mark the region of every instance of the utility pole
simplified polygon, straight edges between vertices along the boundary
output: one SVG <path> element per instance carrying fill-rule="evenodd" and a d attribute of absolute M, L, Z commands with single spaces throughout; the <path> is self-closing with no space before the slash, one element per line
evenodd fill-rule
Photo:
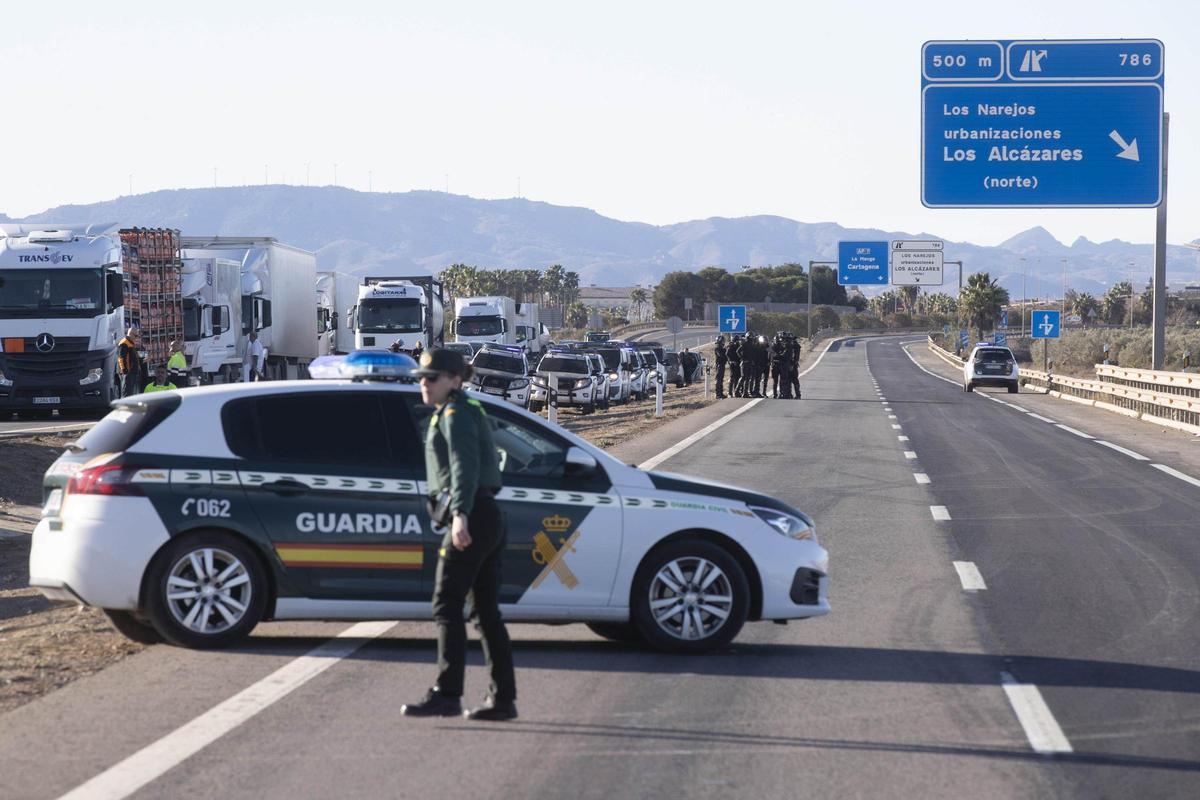
<path fill-rule="evenodd" d="M 1168 184 L 1168 158 L 1169 114 L 1164 113 L 1162 124 L 1162 168 L 1161 201 L 1156 212 L 1156 230 L 1153 287 L 1152 342 L 1152 369 L 1160 370 L 1164 367 L 1166 300 L 1167 294 L 1166 275 L 1167 194 Z"/>
<path fill-rule="evenodd" d="M 960 299 L 962 290 L 963 265 L 961 260 L 957 261 L 944 261 L 943 264 L 946 265 L 953 264 L 958 266 L 958 298 L 955 299 Z"/>
<path fill-rule="evenodd" d="M 1130 261 L 1129 266 L 1130 271 L 1129 276 L 1130 291 L 1128 307 L 1129 305 L 1129 329 L 1132 330 L 1133 324 L 1133 307 L 1134 293 L 1133 284 L 1134 262 Z"/>
<path fill-rule="evenodd" d="M 213 185 L 215 189 L 218 184 L 218 169 L 215 165 L 213 168 Z"/>
<path fill-rule="evenodd" d="M 1027 315 L 1026 306 L 1026 260 L 1025 256 L 1020 258 L 1022 269 L 1022 300 L 1021 304 L 1022 316 L 1022 323 L 1021 336 L 1025 336 L 1025 324 Z"/>
<path fill-rule="evenodd" d="M 1066 257 L 1061 259 L 1062 267 L 1062 300 L 1060 313 L 1062 321 L 1060 324 L 1065 323 L 1065 319 L 1067 315 L 1066 302 L 1067 281 L 1066 274 L 1067 261 Z"/>
<path fill-rule="evenodd" d="M 808 334 L 808 338 L 811 342 L 812 336 L 813 291 L 814 273 L 814 267 L 820 265 L 837 267 L 837 262 L 819 261 L 810 260 L 807 279 L 808 287 L 807 324 Z"/>
<path fill-rule="evenodd" d="M 368 192 L 373 192 L 373 178 L 372 171 L 368 170 Z"/>
<path fill-rule="evenodd" d="M 338 166 L 336 162 L 333 165 L 333 181 L 335 186 L 339 185 L 338 184 L 337 171 Z"/>
<path fill-rule="evenodd" d="M 129 196 L 133 196 L 132 178 L 133 176 L 131 172 L 128 177 L 129 189 Z"/>
<path fill-rule="evenodd" d="M 306 187 L 310 185 L 310 176 L 311 162 L 306 162 Z"/>

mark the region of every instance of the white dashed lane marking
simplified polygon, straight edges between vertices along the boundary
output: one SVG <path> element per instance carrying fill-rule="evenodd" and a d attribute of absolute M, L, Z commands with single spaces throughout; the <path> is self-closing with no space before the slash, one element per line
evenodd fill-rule
<path fill-rule="evenodd" d="M 972 592 L 986 590 L 987 587 L 981 574 L 974 562 L 954 561 L 953 564 L 958 574 L 962 587 L 965 591 Z"/>
<path fill-rule="evenodd" d="M 899 435 L 897 440 L 901 442 L 905 442 L 909 441 L 909 437 L 904 435 Z"/>
<path fill-rule="evenodd" d="M 898 424 L 892 424 L 892 429 L 897 430 L 901 430 L 902 426 Z"/>
<path fill-rule="evenodd" d="M 930 508 L 931 514 L 934 520 L 939 521 L 948 521 L 952 519 L 946 506 L 939 505 L 931 505 Z"/>
<path fill-rule="evenodd" d="M 930 479 L 928 475 L 924 473 L 914 473 L 914 477 L 917 484 L 930 484 Z"/>
<path fill-rule="evenodd" d="M 911 460 L 917 458 L 917 454 L 915 451 L 907 450 L 904 453 L 905 458 Z"/>
<path fill-rule="evenodd" d="M 1123 454 L 1138 461 L 1150 461 L 1147 457 L 1141 454 L 1110 442 L 1102 440 L 1096 440 L 1097 444 L 1107 447 Z"/>
<path fill-rule="evenodd" d="M 1004 671 L 1001 675 L 1002 687 L 1020 723 L 1033 750 L 1038 753 L 1047 754 L 1074 752 L 1072 747 L 1035 685 L 1019 683 L 1011 674 Z"/>

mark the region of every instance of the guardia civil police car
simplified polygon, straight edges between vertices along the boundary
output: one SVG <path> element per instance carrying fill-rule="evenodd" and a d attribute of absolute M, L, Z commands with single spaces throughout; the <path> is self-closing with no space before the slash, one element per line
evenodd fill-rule
<path fill-rule="evenodd" d="M 220 385 L 128 397 L 64 453 L 46 473 L 44 514 L 33 535 L 29 582 L 49 598 L 101 607 L 121 632 L 139 641 L 214 648 L 241 640 L 262 620 L 428 619 L 441 535 L 424 512 L 423 428 L 431 412 L 412 383 L 317 380 Z M 755 492 L 625 465 L 589 443 L 499 398 L 478 395 L 493 426 L 504 485 L 498 496 L 508 522 L 501 607 L 509 622 L 584 622 L 604 638 L 643 639 L 663 650 L 702 651 L 725 644 L 749 621 L 797 619 L 827 614 L 827 558 L 809 517 L 783 502 Z M 370 359 L 407 358 L 374 352 Z"/>

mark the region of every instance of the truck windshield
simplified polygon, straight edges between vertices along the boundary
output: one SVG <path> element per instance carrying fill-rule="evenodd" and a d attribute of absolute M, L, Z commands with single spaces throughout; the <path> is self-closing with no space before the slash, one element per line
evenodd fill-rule
<path fill-rule="evenodd" d="M 392 332 L 419 332 L 423 330 L 422 302 L 415 298 L 396 298 L 394 299 L 364 299 L 360 306 L 360 327 L 363 332 L 371 333 Z"/>
<path fill-rule="evenodd" d="M 461 336 L 489 336 L 504 333 L 502 317 L 498 316 L 472 316 L 470 317 L 459 317 L 456 321 L 455 333 Z"/>
<path fill-rule="evenodd" d="M 40 269 L 18 270 L 0 270 L 0 317 L 93 317 L 104 310 L 102 269 Z"/>
<path fill-rule="evenodd" d="M 478 368 L 487 369 L 516 374 L 524 374 L 525 370 L 522 360 L 518 357 L 496 353 L 491 351 L 484 350 L 474 356 L 473 365 Z"/>

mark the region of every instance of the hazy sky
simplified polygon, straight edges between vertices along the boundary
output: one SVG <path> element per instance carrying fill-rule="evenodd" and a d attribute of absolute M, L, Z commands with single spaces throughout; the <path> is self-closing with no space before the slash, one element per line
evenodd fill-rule
<path fill-rule="evenodd" d="M 991 245 L 1038 223 L 1069 244 L 1077 236 L 1152 241 L 1154 211 L 928 210 L 919 203 L 919 48 L 926 39 L 1155 37 L 1166 43 L 1166 108 L 1171 114 L 1170 241 L 1200 238 L 1200 13 L 1195 2 L 870 2 L 486 2 L 107 2 L 5 3 L 0 6 L 0 63 L 5 99 L 0 124 L 4 148 L 0 212 L 24 216 L 63 203 L 105 200 L 132 190 L 212 186 L 232 184 L 334 183 L 364 190 L 444 189 L 481 198 L 506 198 L 520 193 L 529 199 L 589 207 L 611 217 L 661 224 L 711 216 L 781 215 L 805 221 L 934 233 Z"/>

